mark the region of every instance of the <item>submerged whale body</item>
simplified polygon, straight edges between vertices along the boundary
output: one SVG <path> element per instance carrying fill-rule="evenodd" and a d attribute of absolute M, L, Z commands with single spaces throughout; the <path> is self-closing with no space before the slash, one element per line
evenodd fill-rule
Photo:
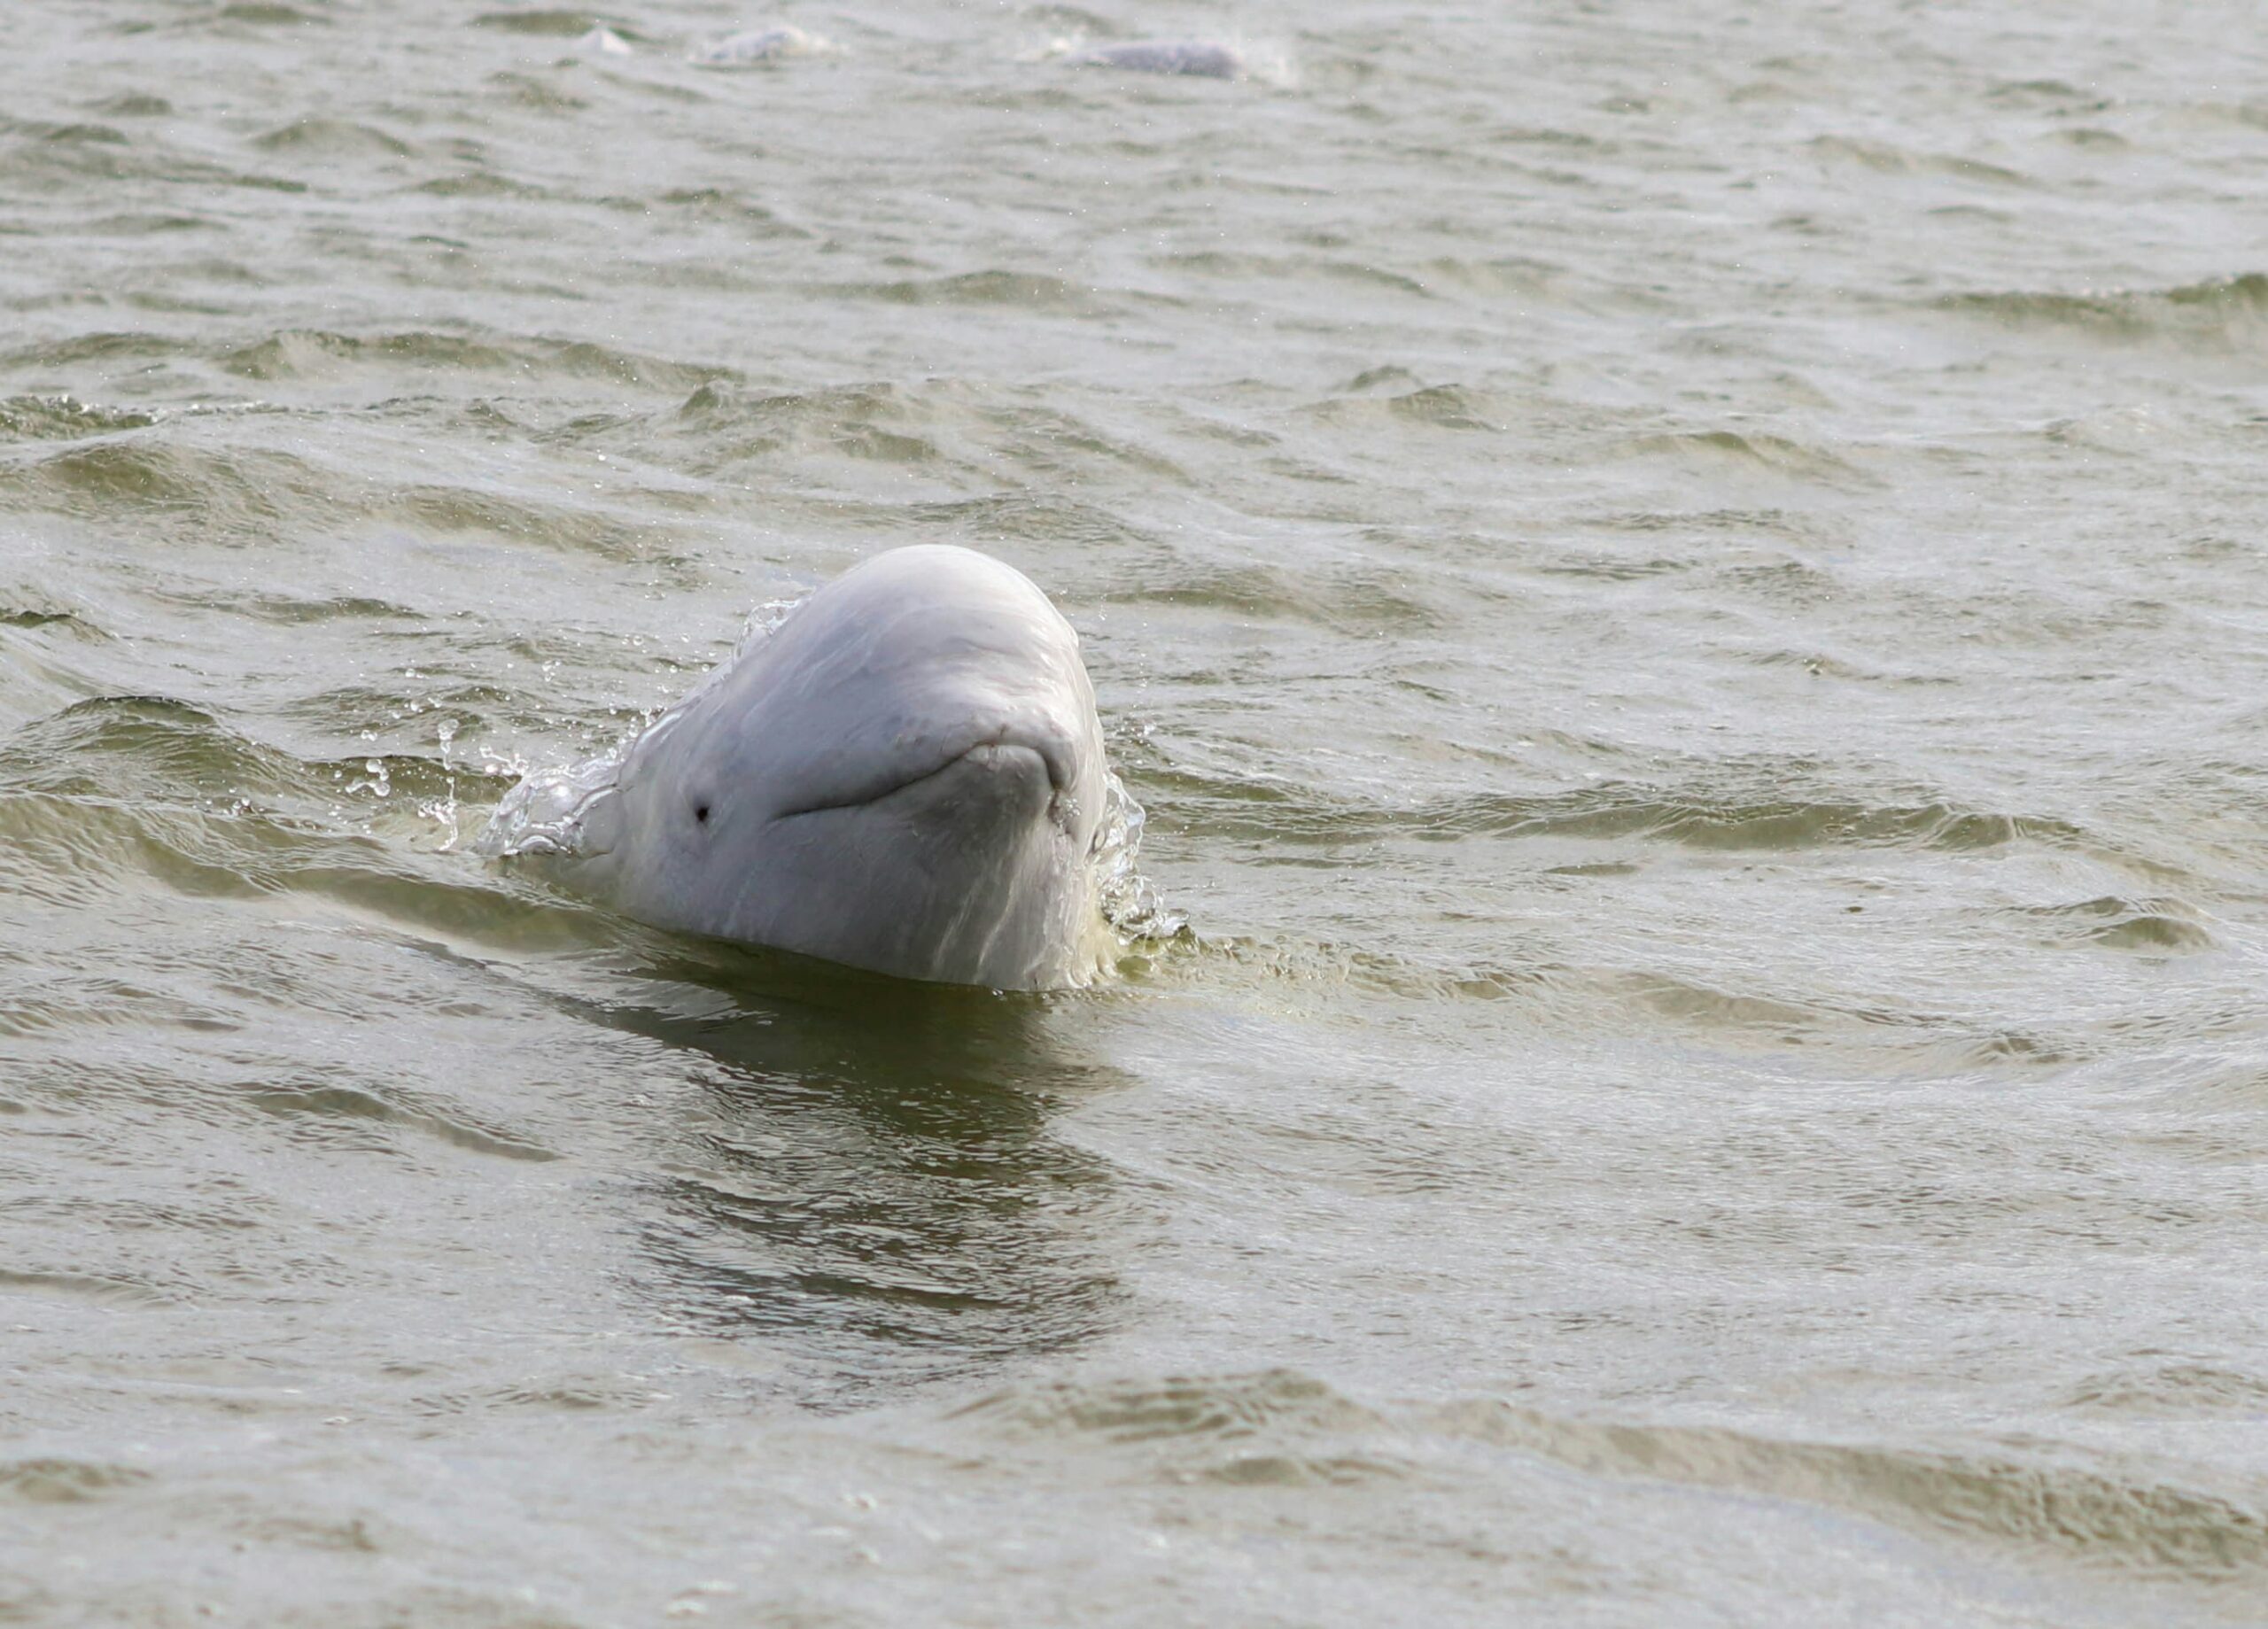
<path fill-rule="evenodd" d="M 828 42 L 790 25 L 738 32 L 691 52 L 688 59 L 698 66 L 731 67 L 777 62 L 787 58 L 826 54 L 833 49 Z"/>
<path fill-rule="evenodd" d="M 1200 40 L 1136 42 L 1095 48 L 1074 58 L 1079 65 L 1171 76 L 1236 79 L 1247 74 L 1247 64 L 1240 54 L 1227 45 Z"/>
<path fill-rule="evenodd" d="M 1037 587 L 1010 566 L 964 547 L 922 545 L 879 555 L 822 587 L 636 740 L 595 783 L 582 785 L 563 839 L 513 842 L 509 828 L 525 818 L 534 777 L 508 795 L 481 846 L 489 853 L 540 854 L 560 880 L 652 925 L 769 946 L 904 977 L 1025 990 L 1083 984 L 1093 976 L 1105 940 L 1094 860 L 1108 789 L 1099 724 L 1076 633 Z"/>

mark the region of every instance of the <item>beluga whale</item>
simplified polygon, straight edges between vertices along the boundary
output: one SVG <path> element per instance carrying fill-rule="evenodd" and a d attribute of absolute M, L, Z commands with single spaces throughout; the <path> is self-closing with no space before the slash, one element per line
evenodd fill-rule
<path fill-rule="evenodd" d="M 1076 65 L 1162 75 L 1231 80 L 1246 77 L 1249 66 L 1242 55 L 1228 44 L 1201 40 L 1162 40 L 1124 43 L 1094 48 L 1078 53 L 1071 58 Z"/>
<path fill-rule="evenodd" d="M 1021 990 L 1078 987 L 1096 979 L 1117 945 L 1102 910 L 1113 861 L 1126 866 L 1140 816 L 1107 771 L 1095 698 L 1075 631 L 1036 585 L 1008 564 L 965 547 L 923 544 L 875 555 L 811 594 L 615 753 L 566 772 L 527 776 L 503 799 L 476 849 L 492 856 L 528 857 L 566 886 L 656 927 L 775 948 L 904 978 Z"/>

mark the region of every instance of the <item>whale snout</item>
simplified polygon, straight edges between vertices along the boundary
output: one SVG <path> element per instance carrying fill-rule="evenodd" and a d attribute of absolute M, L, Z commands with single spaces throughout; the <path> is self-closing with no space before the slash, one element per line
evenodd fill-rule
<path fill-rule="evenodd" d="M 982 742 L 949 758 L 944 763 L 850 796 L 781 811 L 779 819 L 793 819 L 810 815 L 902 804 L 919 797 L 929 802 L 951 801 L 944 795 L 957 792 L 982 791 L 987 803 L 1035 803 L 1043 809 L 1063 786 L 1058 760 L 1033 747 L 1014 742 Z"/>
<path fill-rule="evenodd" d="M 926 743 L 927 751 L 897 753 L 857 768 L 837 763 L 827 783 L 778 810 L 775 818 L 784 821 L 830 811 L 871 808 L 895 802 L 923 787 L 938 790 L 947 783 L 979 786 L 1014 780 L 1028 784 L 1043 808 L 1058 797 L 1076 795 L 1084 762 L 1080 740 L 1070 729 L 1044 720 L 990 726 L 973 722 L 959 730 L 940 733 Z"/>
<path fill-rule="evenodd" d="M 1059 975 L 1044 971 L 1083 943 L 1076 924 L 1092 904 L 1085 870 L 1093 820 L 1074 782 L 1059 787 L 1056 776 L 1068 759 L 1016 740 L 975 743 L 935 769 L 858 800 L 810 810 L 769 822 L 763 845 L 749 851 L 748 873 L 763 885 L 747 893 L 765 918 L 751 938 L 918 978 L 967 978 L 956 968 L 982 969 L 975 981 L 1001 988 L 1037 988 Z"/>
<path fill-rule="evenodd" d="M 1076 787 L 1084 761 L 1083 744 L 1072 724 L 1051 718 L 1002 729 L 970 749 L 970 753 L 1028 754 L 1037 758 L 1053 792 L 1070 792 Z"/>
<path fill-rule="evenodd" d="M 972 826 L 972 836 L 984 823 L 969 818 L 977 808 L 990 812 L 994 824 L 1012 827 L 1027 826 L 1045 817 L 1054 806 L 1061 789 L 1046 756 L 1030 747 L 1015 743 L 986 743 L 975 748 L 907 790 L 928 793 L 933 805 L 951 807 L 957 818 Z"/>

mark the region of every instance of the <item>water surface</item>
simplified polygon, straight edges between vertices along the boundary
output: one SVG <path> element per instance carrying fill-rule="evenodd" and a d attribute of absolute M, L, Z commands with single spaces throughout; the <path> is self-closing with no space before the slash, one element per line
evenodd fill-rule
<path fill-rule="evenodd" d="M 0 1620 L 47 1624 L 2244 1624 L 2268 1597 L 2268 1089 L 2261 696 L 2268 691 L 2268 64 L 2249 9 L 1852 4 L 1779 19 L 1728 5 L 740 7 L 679 0 L 625 10 L 94 0 L 0 17 Z M 882 547 L 923 539 L 985 547 L 1045 585 L 1083 633 L 1118 768 L 1150 814 L 1143 867 L 1191 933 L 1140 948 L 1108 989 L 1040 1000 L 914 988 L 642 930 L 467 851 L 513 777 L 603 749 L 727 653 L 749 617 Z M 1142 73 L 1141 44 L 1235 52 L 1235 74 Z M 804 46 L 691 59 L 734 35 L 794 27 Z"/>

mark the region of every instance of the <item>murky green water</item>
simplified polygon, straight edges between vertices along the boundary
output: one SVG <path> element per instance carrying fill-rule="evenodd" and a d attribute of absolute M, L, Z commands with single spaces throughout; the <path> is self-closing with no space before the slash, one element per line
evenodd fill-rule
<path fill-rule="evenodd" d="M 2268 1620 L 2268 818 L 2262 764 L 2268 648 L 2268 57 L 2249 7 L 735 7 L 685 0 L 617 12 L 93 0 L 0 10 L 0 1620 L 50 1625 L 1741 1624 L 2245 1624 Z M 886 546 L 926 539 L 987 547 L 1045 585 L 1084 634 L 1117 764 L 1151 815 L 1145 869 L 1193 929 L 1102 992 L 1025 1001 L 897 985 L 638 929 L 465 851 L 512 775 L 604 746 L 727 650 L 749 615 Z M 1083 53 L 1141 40 L 1227 43 L 1249 70 L 1231 81 L 1084 66 Z M 800 48 L 734 70 L 687 60 L 735 30 L 793 25 Z"/>

